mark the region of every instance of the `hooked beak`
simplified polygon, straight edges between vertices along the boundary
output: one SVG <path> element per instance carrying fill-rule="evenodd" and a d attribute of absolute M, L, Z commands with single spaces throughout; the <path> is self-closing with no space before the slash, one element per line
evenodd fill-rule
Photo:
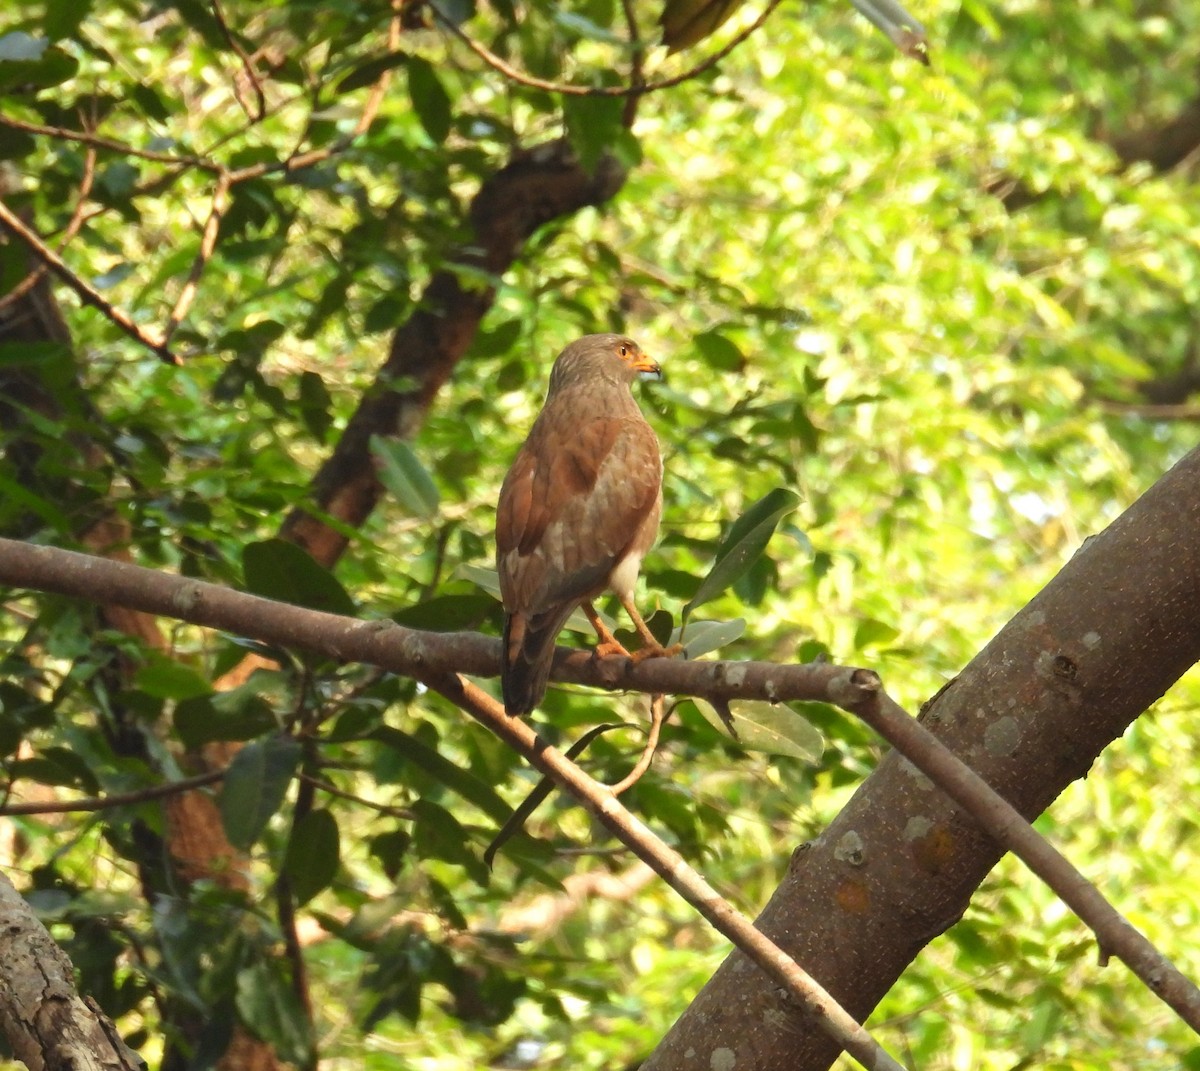
<path fill-rule="evenodd" d="M 644 378 L 661 380 L 663 377 L 661 367 L 657 361 L 643 355 L 640 359 L 632 363 L 631 367 L 638 373 L 639 377 Z"/>

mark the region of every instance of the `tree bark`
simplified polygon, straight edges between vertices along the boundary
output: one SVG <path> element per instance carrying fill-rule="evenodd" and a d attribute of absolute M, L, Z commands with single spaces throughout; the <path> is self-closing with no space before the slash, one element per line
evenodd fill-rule
<path fill-rule="evenodd" d="M 126 1047 L 110 1020 L 89 999 L 81 998 L 74 986 L 72 964 L 6 877 L 0 873 L 0 1025 L 14 1055 L 33 1071 L 142 1071 L 146 1066 L 139 1056 Z"/>
<path fill-rule="evenodd" d="M 925 706 L 921 721 L 1029 819 L 1042 812 L 1140 714 L 1167 690 L 1200 656 L 1200 449 L 1184 458 L 1104 533 L 1087 541 L 1053 581 L 1000 632 L 951 684 Z M 892 751 L 820 838 L 797 849 L 788 873 L 756 924 L 862 1021 L 923 947 L 962 916 L 974 891 L 1000 857 L 999 847 L 907 761 Z M 829 1040 L 784 1003 L 768 980 L 736 951 L 726 960 L 643 1066 L 648 1071 L 724 1066 L 746 1071 L 827 1069 L 838 1053 Z"/>

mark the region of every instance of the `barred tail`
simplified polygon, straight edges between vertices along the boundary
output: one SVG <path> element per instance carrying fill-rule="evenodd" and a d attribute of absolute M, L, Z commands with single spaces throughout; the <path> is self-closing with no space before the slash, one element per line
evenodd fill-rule
<path fill-rule="evenodd" d="M 557 636 L 574 608 L 574 603 L 531 616 L 518 613 L 504 615 L 502 692 L 506 713 L 512 717 L 530 713 L 541 701 L 546 691 Z"/>

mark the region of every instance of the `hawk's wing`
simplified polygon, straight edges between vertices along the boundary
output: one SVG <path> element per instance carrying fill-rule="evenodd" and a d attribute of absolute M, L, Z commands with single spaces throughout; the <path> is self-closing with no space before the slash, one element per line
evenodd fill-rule
<path fill-rule="evenodd" d="M 498 569 L 505 608 L 510 613 L 540 615 L 591 596 L 603 589 L 613 568 L 636 543 L 643 551 L 655 534 L 642 531 L 648 519 L 657 519 L 662 469 L 656 436 L 642 418 L 597 418 L 578 423 L 578 412 L 544 410 L 521 450 L 502 487 L 497 512 Z"/>

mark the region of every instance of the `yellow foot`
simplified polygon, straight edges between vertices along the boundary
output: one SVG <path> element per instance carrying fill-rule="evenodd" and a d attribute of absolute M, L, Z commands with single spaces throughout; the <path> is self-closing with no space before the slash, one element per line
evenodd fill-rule
<path fill-rule="evenodd" d="M 614 638 L 611 642 L 607 641 L 598 643 L 593 650 L 593 657 L 600 659 L 615 657 L 634 658 L 627 649 Z"/>
<path fill-rule="evenodd" d="M 659 644 L 652 645 L 639 649 L 630 656 L 636 664 L 646 660 L 656 658 L 673 658 L 684 652 L 684 645 L 676 644 L 666 648 Z"/>

